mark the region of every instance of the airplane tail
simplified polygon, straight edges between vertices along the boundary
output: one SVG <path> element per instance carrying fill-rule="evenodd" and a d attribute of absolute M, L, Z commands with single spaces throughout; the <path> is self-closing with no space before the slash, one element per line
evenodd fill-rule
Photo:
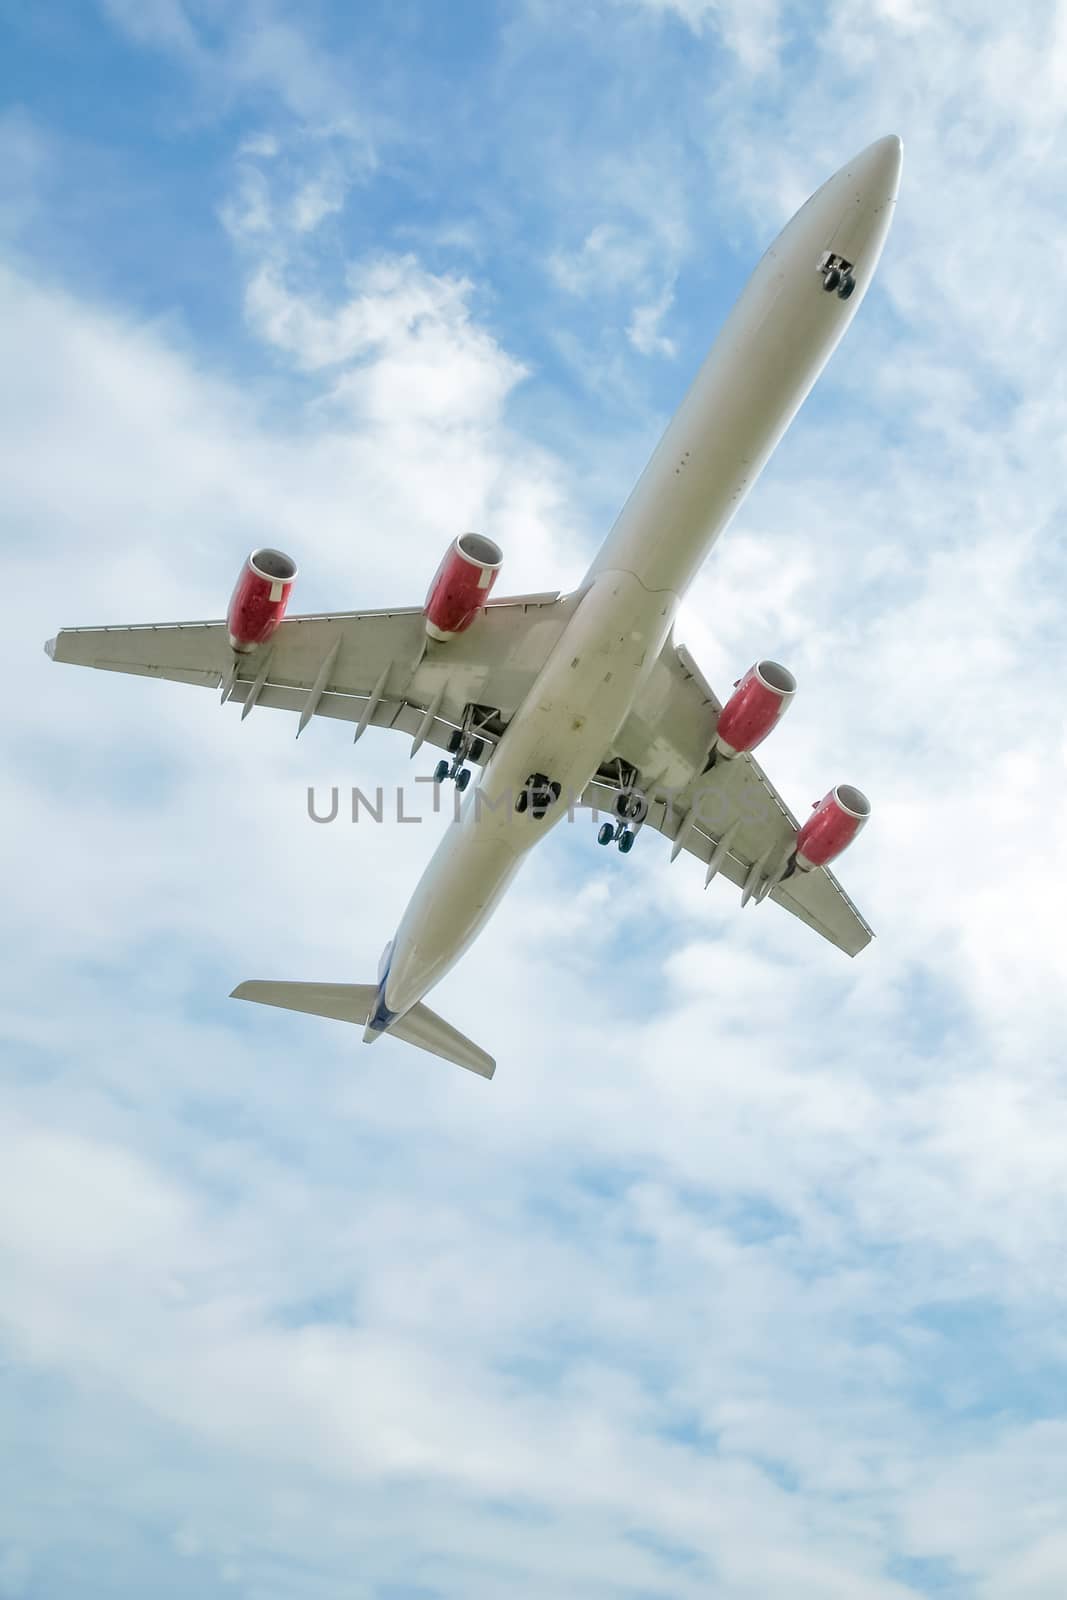
<path fill-rule="evenodd" d="M 362 1025 L 366 1023 L 374 1012 L 379 991 L 376 984 L 339 984 L 251 980 L 238 984 L 231 997 Z M 420 1002 L 388 1027 L 388 1034 L 489 1079 L 493 1077 L 496 1063 L 492 1057 L 427 1006 Z"/>

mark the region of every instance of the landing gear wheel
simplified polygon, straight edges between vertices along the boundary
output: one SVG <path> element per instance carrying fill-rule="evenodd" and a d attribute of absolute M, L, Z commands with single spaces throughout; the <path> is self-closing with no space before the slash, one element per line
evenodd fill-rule
<path fill-rule="evenodd" d="M 465 791 L 469 784 L 472 776 L 471 769 L 464 767 L 456 774 L 455 782 L 457 790 L 461 792 Z"/>
<path fill-rule="evenodd" d="M 624 829 L 620 834 L 618 838 L 618 848 L 621 854 L 627 854 L 632 849 L 636 835 L 631 829 Z"/>
<path fill-rule="evenodd" d="M 468 758 L 476 763 L 480 761 L 485 751 L 485 741 L 480 738 L 475 738 L 472 742 L 469 753 Z"/>
<path fill-rule="evenodd" d="M 456 754 L 460 748 L 463 737 L 461 729 L 456 729 L 451 733 L 447 744 L 447 748 L 450 754 Z"/>
<path fill-rule="evenodd" d="M 825 272 L 823 280 L 823 287 L 826 292 L 832 292 L 838 289 L 842 281 L 839 269 L 835 267 L 831 267 Z"/>
<path fill-rule="evenodd" d="M 856 286 L 856 281 L 850 273 L 843 280 L 837 292 L 840 299 L 847 300 L 853 292 Z"/>
<path fill-rule="evenodd" d="M 433 779 L 436 784 L 442 783 L 449 775 L 450 767 L 447 760 L 442 760 L 437 763 L 434 772 Z"/>
<path fill-rule="evenodd" d="M 598 844 L 602 846 L 608 846 L 614 841 L 615 835 L 615 827 L 610 823 L 604 823 L 598 831 L 597 838 Z"/>
<path fill-rule="evenodd" d="M 535 819 L 541 820 L 551 805 L 561 796 L 561 786 L 542 773 L 532 773 L 527 779 L 517 800 L 515 810 L 525 812 L 528 808 Z"/>

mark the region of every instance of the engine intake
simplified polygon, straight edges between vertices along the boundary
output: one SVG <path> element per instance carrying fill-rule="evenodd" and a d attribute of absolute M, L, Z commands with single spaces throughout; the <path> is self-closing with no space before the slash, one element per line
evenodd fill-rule
<path fill-rule="evenodd" d="M 467 629 L 484 606 L 498 574 L 503 558 L 502 551 L 490 538 L 469 531 L 457 537 L 449 547 L 430 586 L 424 608 L 427 632 L 431 638 L 443 641 L 454 637 Z"/>
<path fill-rule="evenodd" d="M 240 573 L 229 604 L 226 621 L 229 642 L 233 650 L 240 654 L 248 653 L 264 643 L 271 637 L 284 615 L 297 573 L 296 563 L 287 555 L 276 549 L 265 547 L 251 552 Z"/>
<path fill-rule="evenodd" d="M 827 864 L 841 854 L 852 842 L 870 816 L 871 806 L 866 796 L 853 785 L 837 785 L 815 805 L 813 811 L 798 833 L 795 854 L 796 868 L 800 871 L 808 871 Z"/>
<path fill-rule="evenodd" d="M 797 688 L 796 680 L 790 671 L 777 662 L 765 659 L 754 664 L 735 685 L 735 691 L 720 713 L 711 754 L 728 759 L 753 750 L 766 738 L 790 704 Z"/>

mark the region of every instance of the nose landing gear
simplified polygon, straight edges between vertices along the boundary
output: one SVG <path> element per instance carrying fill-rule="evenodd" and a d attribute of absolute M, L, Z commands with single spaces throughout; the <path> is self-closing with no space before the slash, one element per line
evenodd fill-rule
<path fill-rule="evenodd" d="M 562 791 L 560 784 L 549 779 L 545 774 L 534 773 L 529 776 L 518 795 L 515 804 L 515 811 L 520 814 L 530 813 L 535 820 L 541 820 L 549 809 L 560 797 Z"/>
<path fill-rule="evenodd" d="M 839 299 L 846 300 L 852 295 L 856 286 L 856 281 L 853 272 L 853 264 L 840 255 L 827 251 L 819 260 L 818 269 L 823 279 L 823 290 L 828 293 L 836 291 Z"/>

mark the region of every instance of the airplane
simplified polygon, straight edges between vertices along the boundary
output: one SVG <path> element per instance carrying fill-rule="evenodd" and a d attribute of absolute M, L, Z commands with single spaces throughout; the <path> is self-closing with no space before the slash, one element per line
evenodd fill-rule
<path fill-rule="evenodd" d="M 495 1059 L 427 1006 L 424 998 L 476 940 L 526 857 L 574 805 L 612 817 L 599 828 L 598 841 L 627 855 L 644 826 L 670 837 L 672 861 L 684 852 L 706 863 L 705 885 L 720 874 L 742 890 L 742 905 L 772 900 L 851 956 L 866 946 L 873 933 L 828 868 L 869 820 L 870 801 L 851 783 L 832 786 L 801 826 L 751 756 L 792 702 L 797 684 L 787 668 L 767 658 L 752 665 L 723 704 L 672 631 L 678 605 L 715 541 L 731 520 L 857 312 L 885 244 L 899 188 L 903 145 L 893 134 L 868 145 L 814 193 L 775 238 L 756 267 L 598 554 L 575 592 L 492 597 L 502 552 L 485 534 L 465 532 L 450 543 L 421 608 L 285 616 L 297 565 L 275 548 L 253 550 L 240 572 L 225 621 L 65 629 L 44 647 L 54 660 L 221 689 L 223 702 L 295 711 L 298 737 L 315 715 L 353 722 L 356 741 L 373 725 L 409 734 L 414 756 L 425 743 L 447 751 L 433 777 L 466 792 L 475 765 L 481 776 L 441 838 L 370 984 L 245 981 L 232 997 L 362 1025 L 367 1044 L 388 1034 L 491 1079 Z"/>

